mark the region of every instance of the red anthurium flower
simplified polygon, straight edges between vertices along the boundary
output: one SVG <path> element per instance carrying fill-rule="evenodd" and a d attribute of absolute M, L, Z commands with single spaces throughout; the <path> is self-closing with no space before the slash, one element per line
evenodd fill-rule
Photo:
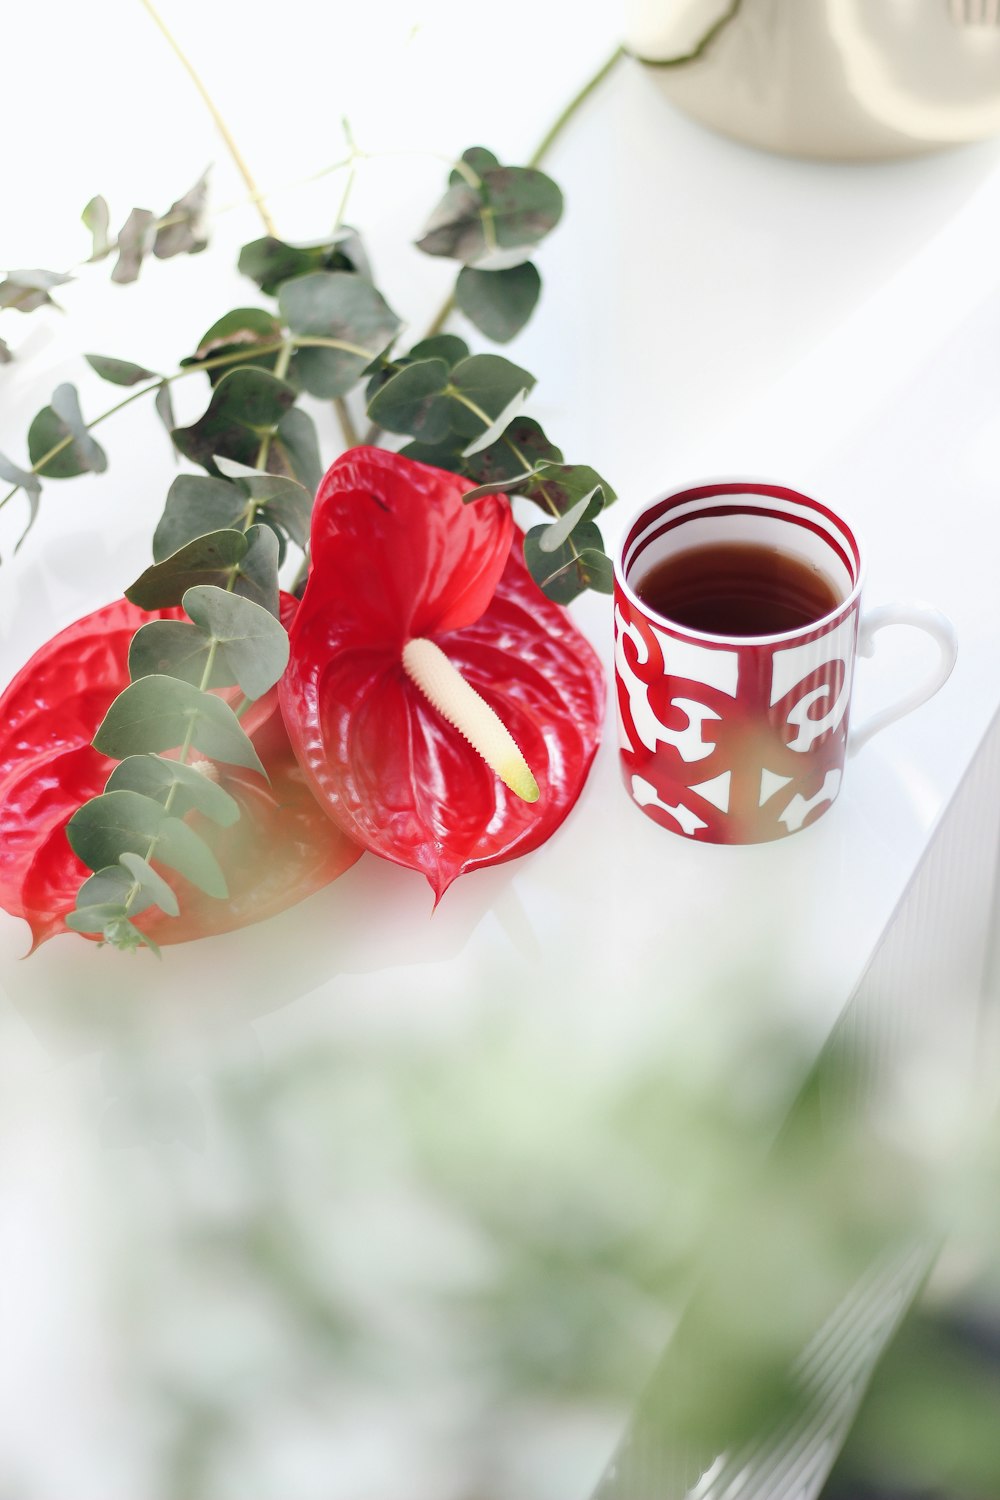
<path fill-rule="evenodd" d="M 578 798 L 597 747 L 604 710 L 603 672 L 593 651 L 562 609 L 543 596 L 526 570 L 506 497 L 491 496 L 463 505 L 466 484 L 456 476 L 375 448 L 346 453 L 325 475 L 314 509 L 311 574 L 291 631 L 291 659 L 278 691 L 290 739 L 318 798 L 344 830 L 374 853 L 423 872 L 439 898 L 456 875 L 523 854 L 548 839 Z M 481 724 L 480 695 L 506 728 Z M 453 715 L 449 704 L 464 691 L 473 704 Z"/>
<path fill-rule="evenodd" d="M 82 803 L 101 792 L 115 764 L 89 745 L 111 701 L 128 684 L 128 648 L 136 629 L 152 618 L 184 618 L 181 610 L 145 612 L 123 599 L 89 615 L 59 633 L 33 656 L 0 698 L 0 907 L 30 922 L 34 946 L 65 929 L 64 917 L 73 909 L 77 890 L 90 873 L 71 850 L 64 831 L 68 820 Z M 230 896 L 225 901 L 208 897 L 169 870 L 164 873 L 178 895 L 182 914 L 172 919 L 153 907 L 136 917 L 136 925 L 163 945 L 234 929 L 281 911 L 338 877 L 362 852 L 318 812 L 289 744 L 273 690 L 248 708 L 242 721 L 270 775 L 270 786 L 254 773 L 226 765 L 216 768 L 220 784 L 240 803 L 241 819 L 226 830 L 198 817 L 197 830 L 210 843 L 226 875 Z M 295 600 L 282 596 L 282 620 L 287 626 L 294 612 Z"/>

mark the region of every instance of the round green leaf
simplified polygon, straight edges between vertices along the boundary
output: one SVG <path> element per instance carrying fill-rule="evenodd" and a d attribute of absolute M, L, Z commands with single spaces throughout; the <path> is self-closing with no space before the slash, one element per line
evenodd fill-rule
<path fill-rule="evenodd" d="M 164 511 L 154 533 L 152 548 L 154 559 L 158 564 L 199 537 L 225 530 L 242 531 L 252 517 L 253 507 L 246 492 L 235 484 L 221 479 L 197 475 L 179 475 L 168 490 Z"/>
<path fill-rule="evenodd" d="M 90 868 L 100 870 L 119 861 L 123 854 L 134 853 L 145 859 L 151 857 L 175 870 L 210 895 L 221 898 L 227 896 L 227 886 L 222 871 L 207 844 L 185 823 L 165 813 L 158 802 L 132 791 L 113 791 L 93 799 L 81 807 L 67 824 L 67 836 L 75 854 Z"/>
<path fill-rule="evenodd" d="M 235 823 L 240 816 L 238 803 L 216 781 L 195 766 L 149 754 L 140 754 L 127 757 L 115 767 L 105 787 L 105 792 L 130 789 L 165 804 L 169 798 L 173 815 L 181 817 L 194 809 L 221 826 L 228 827 Z"/>
<path fill-rule="evenodd" d="M 482 485 L 498 484 L 500 491 L 515 477 L 527 474 L 542 461 L 561 462 L 563 456 L 560 450 L 551 443 L 538 423 L 533 418 L 518 416 L 506 429 L 500 439 L 487 448 L 467 458 L 465 471 Z"/>
<path fill-rule="evenodd" d="M 198 421 L 186 428 L 175 429 L 172 434 L 175 445 L 185 456 L 213 473 L 217 472 L 213 459 L 214 454 L 221 454 L 247 464 L 253 464 L 264 435 L 274 431 L 283 416 L 293 404 L 296 393 L 290 385 L 262 369 L 247 366 L 228 372 L 215 387 L 207 410 Z"/>
<path fill-rule="evenodd" d="M 493 153 L 486 148 L 474 146 L 463 151 L 461 159 L 479 178 L 488 170 L 499 165 L 499 160 Z M 449 185 L 467 181 L 467 177 L 456 167 L 451 172 L 449 178 Z"/>
<path fill-rule="evenodd" d="M 124 904 L 133 886 L 132 876 L 120 862 L 99 870 L 84 882 L 77 894 L 76 903 L 78 916 L 86 912 L 95 920 L 95 925 L 85 927 L 77 925 L 75 930 L 90 931 L 102 931 L 108 916 L 97 922 L 95 909 L 113 909 L 117 915 L 124 915 Z M 129 911 L 136 916 L 153 904 L 153 898 L 140 892 L 133 901 Z"/>
<path fill-rule="evenodd" d="M 214 643 L 216 658 L 224 664 L 227 677 L 234 679 L 246 696 L 254 700 L 264 695 L 280 678 L 288 662 L 289 646 L 287 633 L 273 614 L 248 599 L 213 586 L 199 586 L 188 589 L 183 598 L 183 608 L 208 641 Z"/>
<path fill-rule="evenodd" d="M 282 325 L 272 313 L 260 308 L 237 308 L 217 320 L 203 335 L 194 354 L 180 361 L 183 368 L 198 365 L 205 361 L 232 354 L 240 356 L 240 367 L 249 366 L 273 370 L 280 351 L 274 349 L 262 355 L 254 353 L 260 345 L 272 345 L 283 337 Z M 207 371 L 211 383 L 215 385 L 229 372 L 225 365 Z"/>
<path fill-rule="evenodd" d="M 182 621 L 157 620 L 140 627 L 130 642 L 128 657 L 129 674 L 132 682 L 151 675 L 166 675 L 192 684 L 196 687 L 213 688 L 233 685 L 237 681 L 225 659 L 215 652 L 208 681 L 202 681 L 211 652 L 212 639 L 197 624 Z"/>
<path fill-rule="evenodd" d="M 133 282 L 138 278 L 143 260 L 152 249 L 156 238 L 156 216 L 146 209 L 134 208 L 117 234 L 118 258 L 111 278 L 115 283 L 124 284 Z"/>
<path fill-rule="evenodd" d="M 229 705 L 220 698 L 201 691 L 190 684 L 164 675 L 150 675 L 130 684 L 112 703 L 94 738 L 94 747 L 111 758 L 120 759 L 138 753 L 173 749 L 188 741 L 212 759 L 239 765 L 264 774 L 263 767 L 252 744 Z"/>
<path fill-rule="evenodd" d="M 127 598 L 139 607 L 150 610 L 171 607 L 179 604 L 187 588 L 200 584 L 214 584 L 225 587 L 239 571 L 248 550 L 247 536 L 241 531 L 229 528 L 198 536 L 146 570 L 125 592 Z"/>
<path fill-rule="evenodd" d="M 444 393 L 449 381 L 449 365 L 442 359 L 430 359 L 407 365 L 390 378 L 375 394 L 368 406 L 368 414 L 372 421 L 389 431 L 405 433 L 418 437 L 424 442 L 433 444 L 447 438 L 451 424 L 451 400 Z"/>
<path fill-rule="evenodd" d="M 541 289 L 541 277 L 532 262 L 525 263 L 505 270 L 486 271 L 466 266 L 459 274 L 455 290 L 456 305 L 482 333 L 497 343 L 506 343 L 516 335 L 529 319 L 538 301 Z"/>
<path fill-rule="evenodd" d="M 604 552 L 602 535 L 594 522 L 586 522 L 578 526 L 573 536 L 555 551 L 544 551 L 541 546 L 542 539 L 549 528 L 545 525 L 533 527 L 526 534 L 524 540 L 524 557 L 532 577 L 546 595 L 555 602 L 565 605 L 587 589 L 608 594 L 613 591 L 613 577 L 611 561 Z"/>
<path fill-rule="evenodd" d="M 450 368 L 469 355 L 469 345 L 458 336 L 450 334 L 440 334 L 419 341 L 407 352 L 405 359 L 406 363 L 430 359 L 443 359 Z"/>
<path fill-rule="evenodd" d="M 98 375 L 112 384 L 128 387 L 156 377 L 156 373 L 132 362 L 94 354 L 85 354 L 85 358 Z"/>
<path fill-rule="evenodd" d="M 370 282 L 355 273 L 319 271 L 285 282 L 279 290 L 279 305 L 283 318 L 295 334 L 335 339 L 353 347 L 342 349 L 319 347 L 299 349 L 294 360 L 296 375 L 303 388 L 313 395 L 328 398 L 344 395 L 361 378 L 367 365 L 391 342 L 402 324 Z"/>
<path fill-rule="evenodd" d="M 138 854 L 127 851 L 120 855 L 120 863 L 139 886 L 140 895 L 134 898 L 129 907 L 130 912 L 135 913 L 136 909 L 135 903 L 138 898 L 157 906 L 168 915 L 174 917 L 179 916 L 179 905 L 175 893 L 166 881 L 156 872 L 145 858 Z"/>
<path fill-rule="evenodd" d="M 551 178 L 535 168 L 497 167 L 485 169 L 477 189 L 462 181 L 451 185 L 429 220 L 417 245 L 428 254 L 450 258 L 487 270 L 502 270 L 528 261 L 534 248 L 560 220 L 563 203 L 561 191 Z"/>
<path fill-rule="evenodd" d="M 284 474 L 299 481 L 310 495 L 314 495 L 319 486 L 323 472 L 315 423 L 300 407 L 294 406 L 281 418 L 270 447 L 269 466 L 273 471 Z"/>
<path fill-rule="evenodd" d="M 107 467 L 107 456 L 87 430 L 80 408 L 78 394 L 74 386 L 67 383 L 59 386 L 53 394 L 51 404 L 38 413 L 29 428 L 28 439 L 29 455 L 34 466 L 42 465 L 41 471 L 49 478 L 70 478 L 86 472 L 103 472 Z M 51 450 L 68 439 L 67 445 L 57 454 L 41 464 Z"/>
<path fill-rule="evenodd" d="M 492 354 L 482 354 L 469 357 L 454 367 L 450 375 L 450 385 L 482 412 L 492 424 L 523 391 L 529 391 L 535 386 L 535 377 L 501 356 Z M 487 426 L 479 415 L 457 400 L 452 400 L 451 423 L 453 430 L 466 439 L 475 439 L 483 434 Z"/>

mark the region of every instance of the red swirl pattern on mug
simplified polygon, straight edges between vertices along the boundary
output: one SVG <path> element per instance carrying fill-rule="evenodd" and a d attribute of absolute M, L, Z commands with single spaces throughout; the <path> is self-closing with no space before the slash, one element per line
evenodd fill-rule
<path fill-rule="evenodd" d="M 632 568 L 647 548 L 663 548 L 663 538 L 689 520 L 718 527 L 750 512 L 754 523 L 774 528 L 801 527 L 812 549 L 828 547 L 841 571 L 842 604 L 832 616 L 798 630 L 769 638 L 721 638 L 689 631 L 651 613 L 619 577 L 615 588 L 615 652 L 622 774 L 633 800 L 658 824 L 696 840 L 723 843 L 762 842 L 782 838 L 813 823 L 836 797 L 842 780 L 858 622 L 860 562 L 854 537 L 832 513 L 794 492 L 749 486 L 704 486 L 661 501 L 641 516 L 625 539 L 623 568 Z M 718 495 L 740 498 L 720 506 Z"/>

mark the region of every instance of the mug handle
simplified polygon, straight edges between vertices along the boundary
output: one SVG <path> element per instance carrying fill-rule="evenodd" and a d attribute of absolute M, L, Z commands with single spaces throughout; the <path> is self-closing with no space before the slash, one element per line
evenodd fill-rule
<path fill-rule="evenodd" d="M 941 688 L 952 672 L 957 656 L 957 640 L 954 626 L 944 614 L 929 606 L 901 604 L 890 604 L 874 608 L 863 616 L 860 625 L 857 648 L 858 655 L 870 658 L 875 654 L 875 635 L 882 629 L 892 625 L 908 625 L 924 630 L 938 645 L 939 658 L 927 679 L 893 704 L 876 712 L 864 723 L 850 732 L 847 754 L 853 755 L 878 732 L 925 702 Z"/>

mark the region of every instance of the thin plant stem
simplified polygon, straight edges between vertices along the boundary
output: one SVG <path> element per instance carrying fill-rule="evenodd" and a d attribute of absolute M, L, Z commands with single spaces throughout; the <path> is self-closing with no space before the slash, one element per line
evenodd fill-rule
<path fill-rule="evenodd" d="M 335 397 L 332 402 L 343 436 L 346 448 L 352 448 L 360 446 L 362 441 L 355 425 L 345 397 Z"/>
<path fill-rule="evenodd" d="M 623 46 L 618 46 L 601 66 L 570 101 L 553 123 L 536 148 L 528 162 L 528 166 L 537 168 L 546 157 L 560 135 L 577 112 L 613 70 L 625 53 Z"/>
<path fill-rule="evenodd" d="M 191 62 L 163 20 L 151 0 L 139 0 L 158 28 L 184 68 L 206 106 L 238 170 L 259 213 L 267 233 L 277 238 L 277 230 L 262 194 L 238 146 L 218 108 Z"/>

